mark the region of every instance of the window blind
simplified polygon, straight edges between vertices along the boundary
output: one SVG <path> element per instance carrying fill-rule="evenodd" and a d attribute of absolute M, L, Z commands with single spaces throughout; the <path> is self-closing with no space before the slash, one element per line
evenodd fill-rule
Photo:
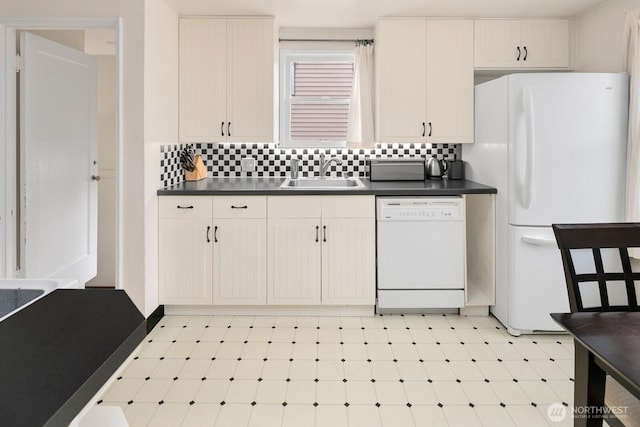
<path fill-rule="evenodd" d="M 291 140 L 306 141 L 345 141 L 347 136 L 349 105 L 353 80 L 353 62 L 303 61 L 299 61 L 292 64 L 291 111 Z"/>

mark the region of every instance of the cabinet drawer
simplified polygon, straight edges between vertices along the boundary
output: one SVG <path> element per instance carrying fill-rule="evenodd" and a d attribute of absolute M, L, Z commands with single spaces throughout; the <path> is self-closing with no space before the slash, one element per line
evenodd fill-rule
<path fill-rule="evenodd" d="M 322 214 L 323 218 L 371 218 L 375 217 L 375 196 L 336 196 L 334 197 L 326 197 L 322 198 Z"/>
<path fill-rule="evenodd" d="M 266 218 L 267 208 L 266 196 L 222 196 L 220 197 L 213 197 L 213 218 Z"/>
<path fill-rule="evenodd" d="M 268 219 L 281 218 L 320 218 L 322 213 L 321 202 L 321 197 L 315 196 L 275 196 L 269 197 L 268 208 Z"/>
<path fill-rule="evenodd" d="M 211 218 L 212 212 L 212 198 L 205 196 L 167 196 L 159 198 L 159 218 Z"/>

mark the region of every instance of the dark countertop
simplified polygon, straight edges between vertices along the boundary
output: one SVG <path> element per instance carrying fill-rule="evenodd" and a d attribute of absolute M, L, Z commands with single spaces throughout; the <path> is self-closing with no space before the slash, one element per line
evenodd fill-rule
<path fill-rule="evenodd" d="M 428 196 L 474 194 L 494 194 L 498 191 L 495 188 L 467 180 L 450 180 L 446 179 L 419 181 L 379 181 L 373 182 L 365 178 L 360 178 L 366 187 L 361 189 L 340 189 L 336 190 L 316 189 L 283 189 L 279 188 L 285 177 L 244 178 L 230 177 L 228 178 L 207 178 L 199 181 L 185 182 L 158 190 L 157 195 L 165 196 L 170 195 L 275 195 L 347 195 L 408 196 Z"/>
<path fill-rule="evenodd" d="M 57 426 L 68 425 L 146 336 L 145 318 L 122 290 L 58 289 L 0 322 L 0 424 L 8 426 Z"/>

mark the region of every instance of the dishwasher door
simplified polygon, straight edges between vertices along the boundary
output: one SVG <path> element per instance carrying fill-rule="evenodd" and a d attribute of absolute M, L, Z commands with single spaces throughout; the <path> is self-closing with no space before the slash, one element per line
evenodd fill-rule
<path fill-rule="evenodd" d="M 431 198 L 398 199 L 378 198 L 377 246 L 378 290 L 378 307 L 386 307 L 438 308 L 443 307 L 464 307 L 465 261 L 465 229 L 464 200 L 459 197 L 435 197 Z"/>

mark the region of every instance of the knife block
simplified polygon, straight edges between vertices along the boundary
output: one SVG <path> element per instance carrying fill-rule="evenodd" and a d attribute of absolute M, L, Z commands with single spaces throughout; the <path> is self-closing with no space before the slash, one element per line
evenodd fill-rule
<path fill-rule="evenodd" d="M 200 155 L 195 155 L 194 161 L 195 169 L 191 172 L 185 170 L 185 181 L 197 181 L 206 178 L 207 174 L 206 168 Z"/>

